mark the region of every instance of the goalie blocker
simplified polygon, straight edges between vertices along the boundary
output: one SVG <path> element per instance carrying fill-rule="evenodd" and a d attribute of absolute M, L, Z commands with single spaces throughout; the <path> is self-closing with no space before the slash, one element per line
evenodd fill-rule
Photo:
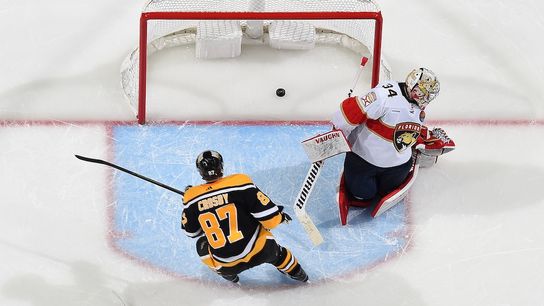
<path fill-rule="evenodd" d="M 413 161 L 411 169 L 407 177 L 401 185 L 382 198 L 371 201 L 363 201 L 353 198 L 347 191 L 345 187 L 343 174 L 341 174 L 338 192 L 338 200 L 340 220 L 342 225 L 346 225 L 349 207 L 369 207 L 375 205 L 371 213 L 371 217 L 377 217 L 403 200 L 406 196 L 417 177 L 420 167 L 424 168 L 431 167 L 437 162 L 439 156 L 451 151 L 455 149 L 455 142 L 449 138 L 443 129 L 439 128 L 434 128 L 430 132 L 426 126 L 422 126 L 421 133 L 417 140 L 417 143 L 413 149 Z"/>

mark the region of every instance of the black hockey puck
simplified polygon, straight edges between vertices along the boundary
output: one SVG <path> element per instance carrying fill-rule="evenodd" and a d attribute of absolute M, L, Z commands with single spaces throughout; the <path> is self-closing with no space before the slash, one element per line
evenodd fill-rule
<path fill-rule="evenodd" d="M 278 88 L 276 91 L 276 95 L 279 97 L 281 97 L 285 96 L 285 89 L 281 88 Z"/>

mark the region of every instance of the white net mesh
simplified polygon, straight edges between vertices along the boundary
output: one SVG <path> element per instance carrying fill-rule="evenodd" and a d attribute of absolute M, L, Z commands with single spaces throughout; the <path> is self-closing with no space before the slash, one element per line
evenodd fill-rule
<path fill-rule="evenodd" d="M 144 6 L 143 13 L 158 12 L 211 12 L 222 13 L 237 12 L 298 13 L 315 12 L 380 12 L 379 6 L 372 0 L 246 0 L 242 1 L 222 0 L 151 0 Z M 321 20 L 297 20 L 310 24 L 315 30 L 315 44 L 336 44 L 352 50 L 362 55 L 370 57 L 374 50 L 375 21 L 371 19 L 325 19 Z M 195 43 L 195 39 L 199 20 L 178 20 L 152 20 L 148 21 L 147 34 L 148 56 L 156 51 L 170 47 Z M 121 66 L 121 78 L 122 86 L 133 110 L 137 113 L 138 95 L 139 49 L 135 49 L 127 57 Z M 391 71 L 383 56 L 380 65 L 380 79 L 391 79 Z M 247 20 L 240 20 L 241 28 L 245 31 L 247 27 Z M 271 22 L 269 19 L 263 21 L 266 33 Z"/>

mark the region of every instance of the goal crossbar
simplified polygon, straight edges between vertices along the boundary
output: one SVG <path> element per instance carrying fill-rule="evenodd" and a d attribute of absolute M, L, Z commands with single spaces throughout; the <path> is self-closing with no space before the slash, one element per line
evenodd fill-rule
<path fill-rule="evenodd" d="M 382 14 L 379 10 L 378 12 L 142 12 L 140 19 L 139 62 L 140 67 L 138 83 L 139 87 L 138 104 L 138 124 L 144 124 L 146 119 L 146 109 L 147 55 L 147 34 L 148 22 L 154 20 L 257 20 L 300 20 L 351 19 L 359 19 L 374 20 L 375 24 L 374 34 L 373 63 L 371 86 L 374 87 L 379 83 L 380 73 L 381 51 L 381 46 L 383 22 Z"/>

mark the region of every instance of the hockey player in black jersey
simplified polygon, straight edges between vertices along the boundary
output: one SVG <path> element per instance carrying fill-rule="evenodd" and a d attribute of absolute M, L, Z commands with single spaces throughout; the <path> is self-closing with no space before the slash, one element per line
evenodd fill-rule
<path fill-rule="evenodd" d="M 283 207 L 275 204 L 252 182 L 251 178 L 243 174 L 235 174 L 223 177 L 223 158 L 218 152 L 209 150 L 199 154 L 196 160 L 196 166 L 205 183 L 201 185 L 188 187 L 183 198 L 184 208 L 182 215 L 182 228 L 189 237 L 198 238 L 196 245 L 197 252 L 203 263 L 227 280 L 238 283 L 238 274 L 247 269 L 266 263 L 272 264 L 281 272 L 298 281 L 306 282 L 309 278 L 297 260 L 288 249 L 279 245 L 269 231 L 282 223 L 291 221 L 291 217 L 283 211 Z"/>

